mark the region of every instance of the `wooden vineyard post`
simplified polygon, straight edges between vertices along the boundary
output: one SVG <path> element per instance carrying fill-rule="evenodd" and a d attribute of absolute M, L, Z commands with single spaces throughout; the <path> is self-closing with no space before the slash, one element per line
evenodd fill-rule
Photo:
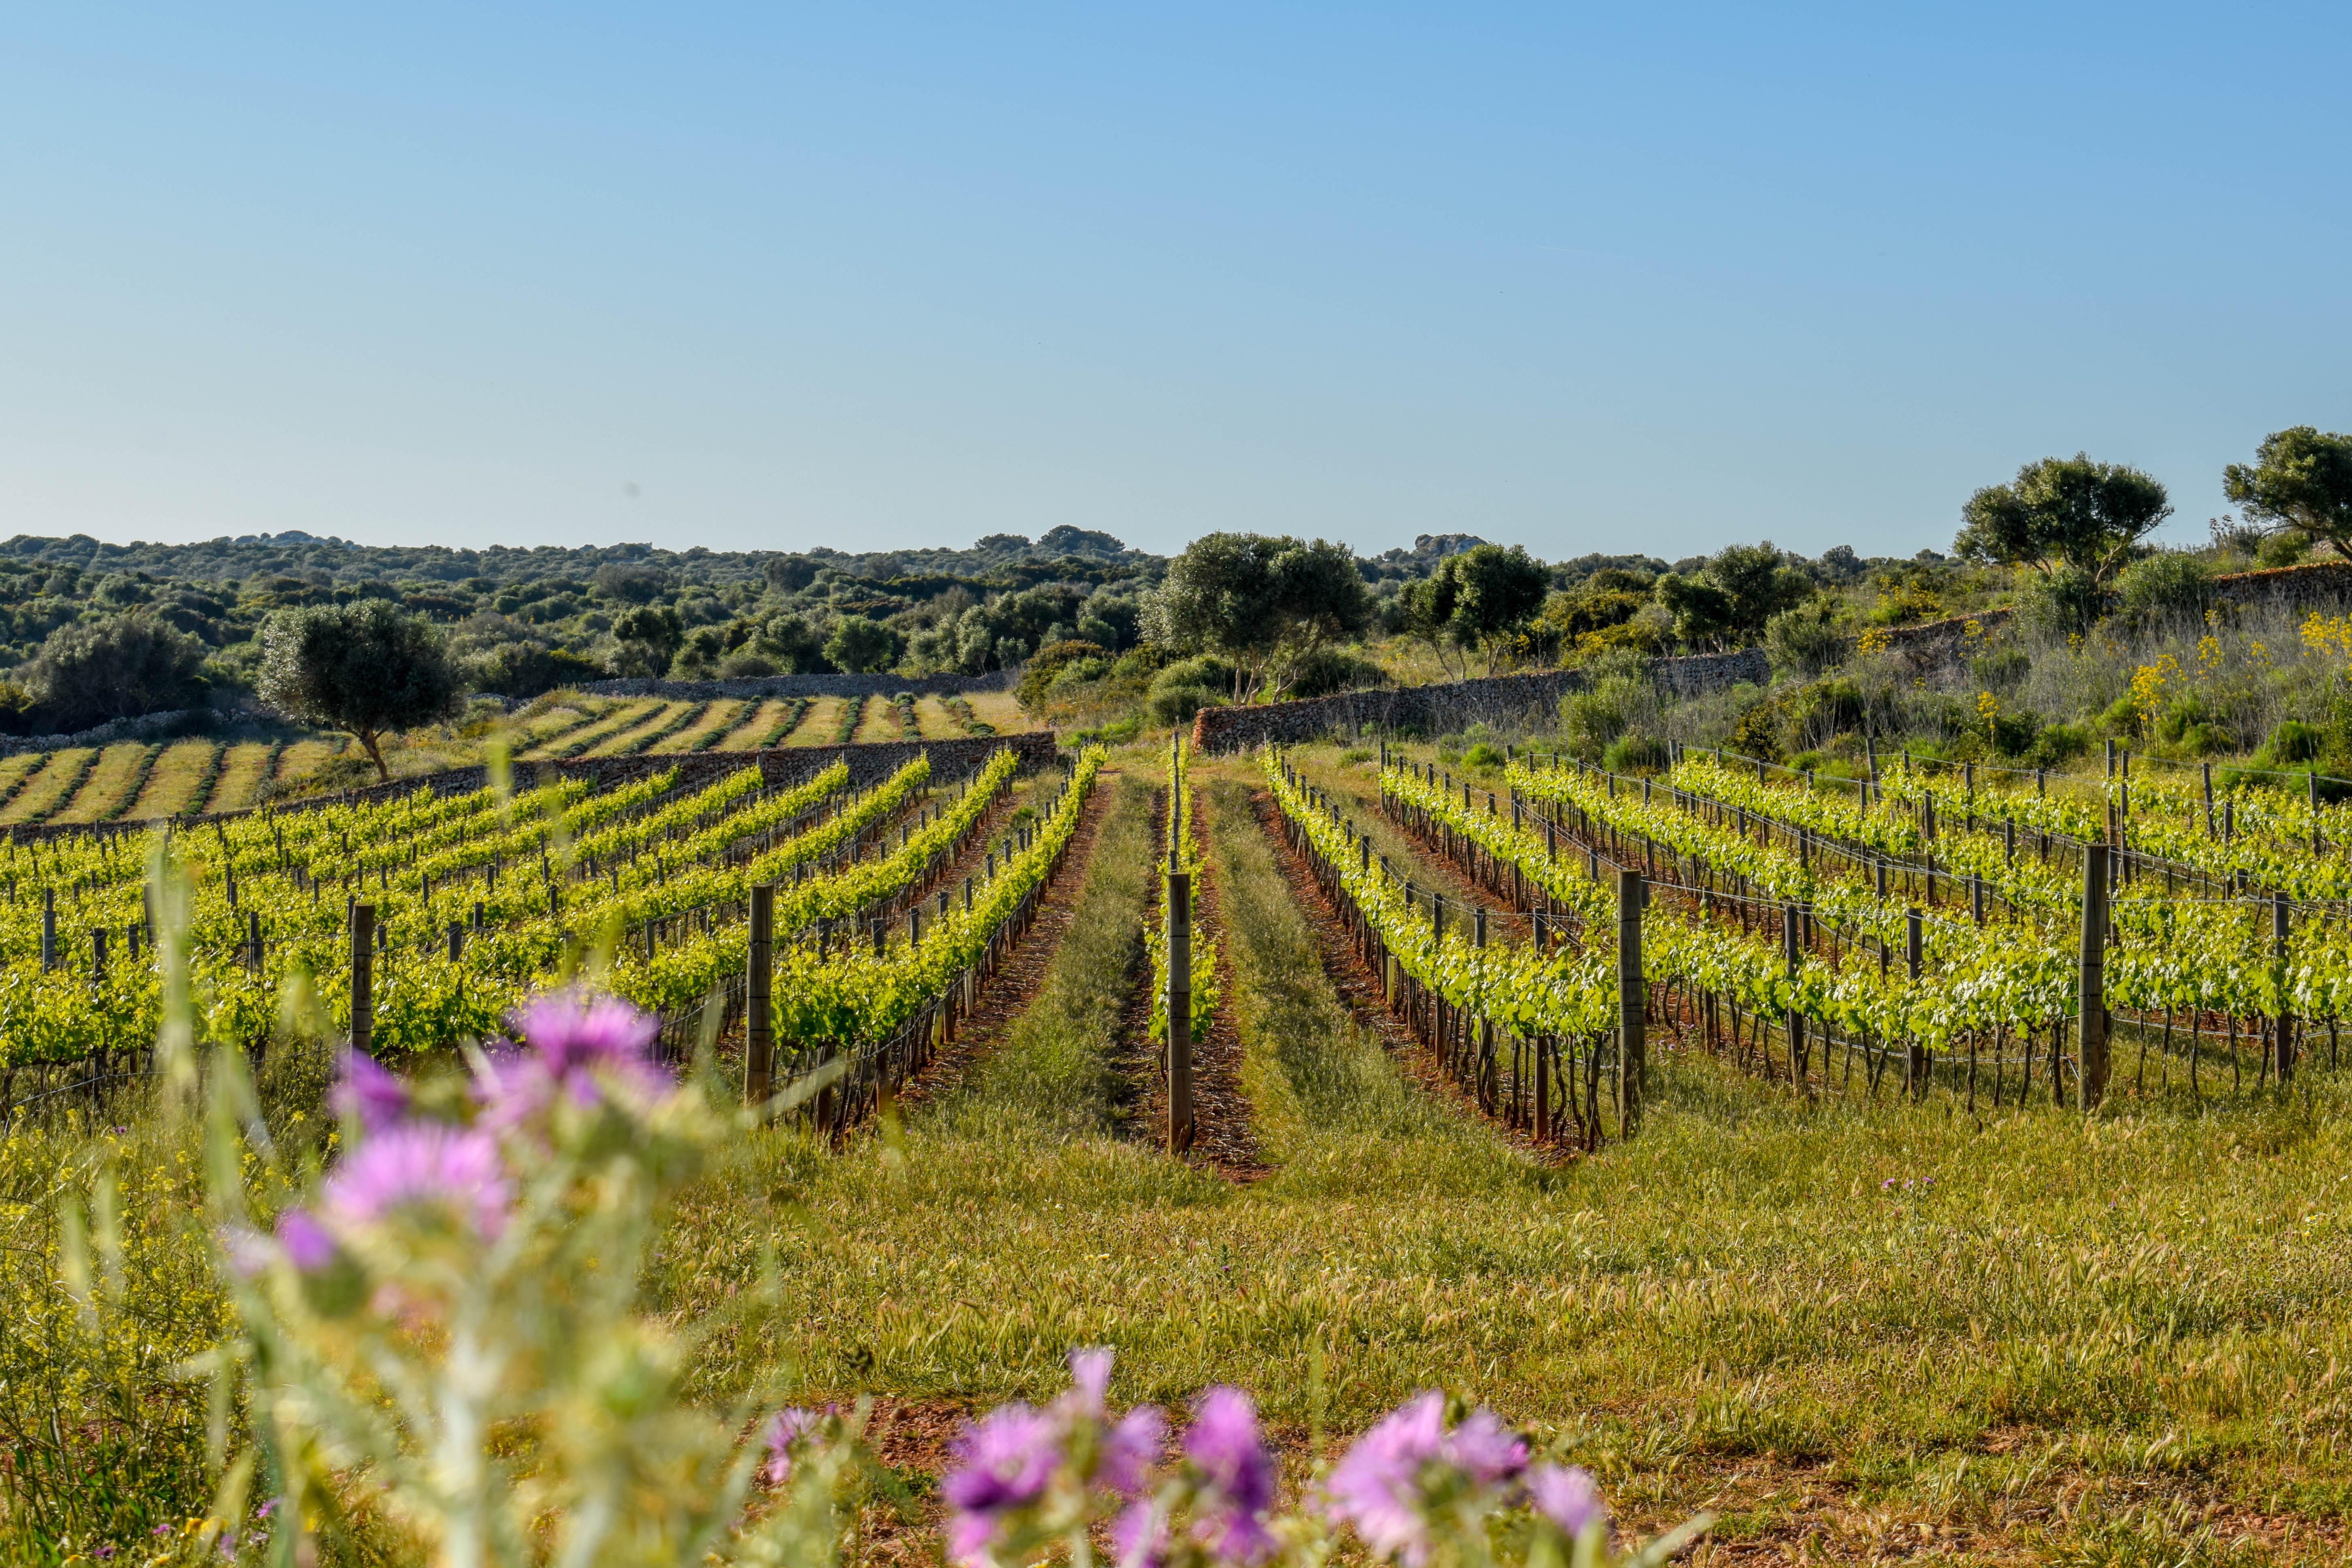
<path fill-rule="evenodd" d="M 745 1078 L 746 1103 L 761 1106 L 771 1097 L 772 1083 L 772 1019 L 771 1004 L 773 883 L 755 886 L 750 890 L 749 947 L 747 973 Z"/>
<path fill-rule="evenodd" d="M 1646 897 L 1643 878 L 1638 870 L 1623 869 L 1618 875 L 1620 1059 L 1619 1110 L 1621 1136 L 1631 1138 L 1641 1122 L 1645 1100 L 1645 990 L 1642 957 L 1641 911 Z"/>
<path fill-rule="evenodd" d="M 41 968 L 45 973 L 56 968 L 56 917 L 54 887 L 45 886 L 43 891 L 43 910 L 40 947 Z"/>
<path fill-rule="evenodd" d="M 2108 1022 L 2104 1002 L 2104 955 L 2108 921 L 2108 847 L 2093 843 L 2084 847 L 2084 879 L 2081 938 L 2077 1076 L 2081 1107 L 2086 1111 L 2095 1110 L 2102 1101 L 2108 1077 Z"/>
<path fill-rule="evenodd" d="M 2284 1089 L 2291 1079 L 2294 1065 L 2294 1049 L 2291 1018 L 2285 1004 L 2284 987 L 2282 984 L 2280 1004 L 2273 1027 L 2274 1067 L 2279 1085 Z M 2273 956 L 2281 975 L 2284 975 L 2290 931 L 2291 907 L 2287 895 L 2282 891 L 2273 893 L 2272 900 Z"/>
<path fill-rule="evenodd" d="M 351 1047 L 354 1051 L 364 1052 L 371 1050 L 373 1031 L 372 975 L 374 938 L 375 906 L 369 903 L 354 903 L 351 910 Z"/>
<path fill-rule="evenodd" d="M 1923 913 L 1915 906 L 1906 910 L 1906 943 L 1907 973 L 1914 984 L 1921 978 L 1924 961 Z M 1914 1039 L 1907 1044 L 1906 1084 L 1906 1093 L 1915 1099 L 1923 1098 L 1928 1079 L 1928 1060 L 1925 1047 Z"/>
<path fill-rule="evenodd" d="M 1808 1054 L 1805 1020 L 1801 1011 L 1793 1005 L 1787 1010 L 1785 1021 L 1792 1084 L 1801 1091 L 1807 1087 Z M 1787 975 L 1793 984 L 1800 968 L 1802 955 L 1801 918 L 1798 903 L 1789 902 L 1783 906 L 1783 955 Z"/>
<path fill-rule="evenodd" d="M 1190 875 L 1181 868 L 1177 848 L 1171 837 L 1167 888 L 1167 949 L 1168 952 L 1167 1014 L 1169 1108 L 1168 1149 L 1171 1153 L 1183 1153 L 1192 1144 L 1194 1130 L 1193 1089 L 1190 1021 Z"/>

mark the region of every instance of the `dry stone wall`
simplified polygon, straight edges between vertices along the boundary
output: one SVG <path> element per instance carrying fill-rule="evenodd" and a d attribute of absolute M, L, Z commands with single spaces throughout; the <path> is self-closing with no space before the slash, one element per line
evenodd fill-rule
<path fill-rule="evenodd" d="M 655 697 L 671 700 L 707 700 L 839 696 L 845 697 L 892 696 L 903 691 L 921 695 L 961 694 L 1013 689 L 1021 673 L 1015 668 L 987 672 L 980 675 L 947 674 L 916 677 L 884 674 L 800 674 L 733 679 L 691 680 L 628 678 L 586 682 L 574 688 L 585 694 L 617 697 Z"/>
<path fill-rule="evenodd" d="M 1297 743 L 1328 736 L 1411 729 L 1429 735 L 1460 731 L 1472 723 L 1515 724 L 1550 717 L 1561 696 L 1585 684 L 1583 671 L 1555 670 L 1414 687 L 1369 689 L 1298 701 L 1247 707 L 1205 708 L 1196 717 L 1192 739 L 1195 751 L 1216 753 L 1246 750 L 1264 743 Z M 1678 696 L 1694 696 L 1747 682 L 1761 684 L 1769 679 L 1769 664 L 1760 649 L 1654 660 L 1649 668 L 1654 679 Z"/>

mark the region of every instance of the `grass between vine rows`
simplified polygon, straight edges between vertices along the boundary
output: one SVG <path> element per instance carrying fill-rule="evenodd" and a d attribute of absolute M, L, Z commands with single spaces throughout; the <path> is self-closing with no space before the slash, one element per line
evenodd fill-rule
<path fill-rule="evenodd" d="M 1249 763 L 1202 769 L 1253 1113 L 1272 1176 L 1243 1186 L 1177 1164 L 1119 1135 L 1108 1114 L 1111 1035 L 1135 980 L 1150 847 L 1150 748 L 1129 758 L 1086 874 L 1065 884 L 1083 904 L 1030 1010 L 951 1094 L 837 1154 L 781 1131 L 751 1144 L 677 1215 L 650 1287 L 666 1311 L 723 1324 L 697 1357 L 702 1388 L 718 1398 L 780 1363 L 817 1399 L 872 1392 L 940 1412 L 1052 1392 L 1071 1346 L 1116 1345 L 1115 1397 L 1180 1403 L 1217 1380 L 1251 1389 L 1303 1463 L 1420 1387 L 1444 1385 L 1490 1404 L 1597 1469 L 1619 1510 L 1648 1527 L 1708 1506 L 1725 1516 L 1699 1561 L 1863 1561 L 1944 1552 L 1979 1562 L 2341 1562 L 2351 1498 L 2346 1094 L 2324 1082 L 2310 1103 L 2145 1113 L 2095 1124 L 2047 1107 L 1977 1121 L 1945 1105 L 1807 1104 L 1700 1057 L 1663 1053 L 1653 1119 L 1638 1142 L 1558 1165 L 1520 1155 L 1452 1106 L 1423 1094 L 1331 992 L 1316 930 L 1254 814 Z M 38 1132 L 2 1140 L 0 1424 L 22 1441 L 63 1433 L 61 1496 L 82 1507 L 135 1496 L 168 1510 L 202 1497 L 203 1390 L 171 1374 L 218 1329 L 218 1300 L 170 1215 L 191 1202 L 189 1154 L 145 1126 L 93 1142 Z M 126 1310 L 142 1331 L 92 1348 L 55 1291 L 57 1197 L 86 1184 L 107 1145 L 123 1170 Z M 0 1557 L 44 1560 L 26 1519 L 9 1518 Z"/>
<path fill-rule="evenodd" d="M 1821 1561 L 1957 1549 L 1986 1560 L 2135 1560 L 2337 1561 L 2351 1493 L 2347 1183 L 2352 1180 L 2340 1085 L 2301 1103 L 2099 1122 L 2044 1108 L 1976 1121 L 1940 1106 L 1806 1104 L 1701 1057 L 1664 1053 L 1652 1122 L 1638 1142 L 1555 1166 L 1528 1157 L 1415 1087 L 1330 990 L 1318 941 L 1251 810 L 1248 766 L 1224 763 L 1206 794 L 1234 957 L 1246 1084 L 1274 1176 L 1244 1188 L 1184 1170 L 1113 1135 L 1100 1116 L 1108 1001 L 1132 960 L 1110 927 L 1143 907 L 1129 850 L 1149 837 L 1124 798 L 1089 868 L 1084 910 L 1035 1016 L 960 1093 L 911 1120 L 903 1135 L 824 1156 L 784 1137 L 682 1218 L 661 1288 L 683 1314 L 772 1281 L 766 1320 L 705 1362 L 714 1394 L 772 1356 L 795 1369 L 810 1397 L 870 1392 L 964 1406 L 1050 1392 L 1073 1345 L 1118 1346 L 1119 1395 L 1181 1403 L 1216 1380 L 1247 1386 L 1302 1450 L 1313 1431 L 1349 1434 L 1420 1387 L 1452 1387 L 1530 1425 L 1600 1471 L 1622 1510 L 1654 1525 L 1706 1505 L 1724 1511 L 1716 1550 Z"/>

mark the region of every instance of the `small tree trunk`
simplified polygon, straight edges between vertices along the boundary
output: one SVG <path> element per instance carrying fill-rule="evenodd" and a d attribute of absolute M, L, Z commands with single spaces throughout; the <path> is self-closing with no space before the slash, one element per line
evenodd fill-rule
<path fill-rule="evenodd" d="M 378 734 L 373 731 L 354 732 L 378 769 L 381 782 L 389 783 L 390 779 L 388 768 L 381 753 Z"/>

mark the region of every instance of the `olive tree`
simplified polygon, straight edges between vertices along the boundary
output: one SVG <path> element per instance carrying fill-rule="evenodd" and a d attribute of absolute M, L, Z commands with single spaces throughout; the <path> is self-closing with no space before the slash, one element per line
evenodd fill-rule
<path fill-rule="evenodd" d="M 2315 426 L 2304 426 L 2273 433 L 2259 445 L 2254 465 L 2228 465 L 2224 471 L 2224 489 L 2230 500 L 2240 505 L 2248 520 L 2270 523 L 2297 532 L 2315 544 L 2326 542 L 2346 559 L 2352 559 L 2352 435 L 2319 432 Z"/>
<path fill-rule="evenodd" d="M 2112 575 L 2131 559 L 2136 544 L 2172 512 L 2165 487 L 2152 477 L 2127 466 L 2100 463 L 2079 452 L 2073 459 L 2051 458 L 2021 467 L 2012 483 L 1979 489 L 1966 503 L 1955 549 L 1963 559 L 1978 563 L 2029 566 L 2051 579 L 2076 574 L 2092 597 L 2103 596 Z"/>
<path fill-rule="evenodd" d="M 1165 580 L 1146 612 L 1146 628 L 1152 640 L 1180 652 L 1213 652 L 1232 659 L 1234 668 L 1234 700 L 1248 701 L 1262 690 L 1277 697 L 1298 665 L 1325 645 L 1361 635 L 1373 619 L 1373 604 L 1350 552 L 1339 543 L 1221 531 L 1198 538 L 1170 565 Z"/>
<path fill-rule="evenodd" d="M 1450 640 L 1466 655 L 1473 650 L 1484 653 L 1488 675 L 1495 674 L 1503 656 L 1543 606 L 1549 582 L 1549 571 L 1522 548 L 1482 543 L 1441 560 L 1432 576 L 1408 587 L 1405 594 L 1407 624 L 1413 633 L 1435 645 L 1442 638 Z"/>
<path fill-rule="evenodd" d="M 346 731 L 358 740 L 386 781 L 391 777 L 379 743 L 383 735 L 449 718 L 462 706 L 462 683 L 437 632 L 426 622 L 385 600 L 371 599 L 342 605 L 318 605 L 280 611 L 265 625 L 257 691 L 263 701 L 299 721 Z"/>

